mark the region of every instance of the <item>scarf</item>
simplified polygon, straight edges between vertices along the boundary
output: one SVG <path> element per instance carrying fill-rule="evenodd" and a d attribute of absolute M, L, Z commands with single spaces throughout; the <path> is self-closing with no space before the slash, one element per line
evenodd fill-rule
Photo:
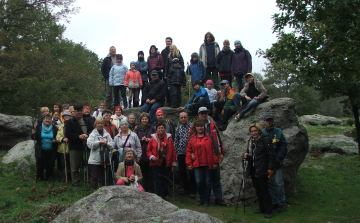
<path fill-rule="evenodd" d="M 236 48 L 234 49 L 235 53 L 238 53 L 242 51 L 243 49 L 242 45 L 240 48 Z"/>
<path fill-rule="evenodd" d="M 141 127 L 145 130 L 147 130 L 150 125 L 149 124 L 149 123 L 145 125 L 141 124 Z"/>
<path fill-rule="evenodd" d="M 115 113 L 115 117 L 119 120 L 122 120 L 124 116 L 124 115 L 117 116 Z"/>
<path fill-rule="evenodd" d="M 222 50 L 226 52 L 230 50 L 229 46 L 228 48 L 223 47 Z"/>
<path fill-rule="evenodd" d="M 130 161 L 126 161 L 126 159 L 124 162 L 125 166 L 133 166 L 134 164 L 134 160 Z M 126 173 L 125 172 L 125 174 L 126 174 Z"/>
<path fill-rule="evenodd" d="M 163 153 L 165 152 L 164 149 L 167 145 L 166 143 L 167 141 L 167 136 L 165 132 L 164 134 L 161 138 L 158 134 L 157 132 L 156 135 L 156 136 L 158 140 L 158 148 L 159 154 L 165 155 Z"/>
<path fill-rule="evenodd" d="M 44 123 L 42 123 L 42 131 L 47 134 L 51 132 L 53 128 L 52 124 L 51 123 L 49 127 L 46 127 Z"/>

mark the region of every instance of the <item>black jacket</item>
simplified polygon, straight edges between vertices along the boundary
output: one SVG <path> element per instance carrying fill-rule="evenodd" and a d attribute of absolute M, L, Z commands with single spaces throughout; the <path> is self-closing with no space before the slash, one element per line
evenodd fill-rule
<path fill-rule="evenodd" d="M 36 140 L 35 153 L 35 157 L 40 158 L 42 158 L 42 152 L 41 154 L 42 148 L 42 140 L 41 136 L 42 128 L 42 124 L 36 126 L 36 131 L 34 136 L 34 140 Z M 57 132 L 58 130 L 56 126 L 52 124 L 53 128 L 53 139 L 56 139 Z M 54 143 L 52 145 L 52 151 L 55 155 L 55 153 L 57 149 L 57 145 L 58 144 Z"/>
<path fill-rule="evenodd" d="M 145 136 L 147 138 L 152 138 L 151 135 L 151 134 L 155 133 L 150 125 L 147 130 L 143 129 L 141 125 L 139 125 L 134 131 L 137 135 L 140 141 L 142 149 L 142 154 L 140 162 L 147 161 L 149 161 L 149 157 L 148 157 L 146 152 L 148 144 L 148 142 L 140 140 Z"/>
<path fill-rule="evenodd" d="M 65 129 L 66 135 L 68 139 L 69 149 L 70 150 L 82 150 L 83 148 L 83 140 L 79 139 L 79 136 L 85 133 L 82 130 L 79 121 L 74 117 L 72 117 L 67 123 Z M 90 133 L 92 132 L 93 128 L 90 123 L 88 119 L 83 119 L 87 128 L 87 132 L 84 134 L 87 134 L 89 136 Z"/>
<path fill-rule="evenodd" d="M 250 172 L 247 172 L 253 177 L 263 177 L 267 175 L 267 171 L 270 169 L 275 170 L 275 159 L 276 159 L 274 150 L 274 146 L 271 139 L 269 135 L 261 134 L 260 138 L 259 138 L 256 146 L 252 143 L 251 139 L 250 142 L 248 146 L 248 168 L 250 168 Z"/>
<path fill-rule="evenodd" d="M 164 58 L 165 68 L 165 75 L 167 76 L 173 64 L 172 61 L 174 58 L 178 58 L 179 60 L 180 68 L 181 66 L 183 70 L 184 68 L 184 61 L 182 56 L 180 52 L 179 55 L 179 57 L 168 56 Z"/>
<path fill-rule="evenodd" d="M 161 54 L 165 64 L 166 66 L 166 57 L 167 59 L 170 52 L 170 49 L 167 45 L 161 52 Z"/>
<path fill-rule="evenodd" d="M 234 52 L 233 51 L 229 49 L 229 51 L 223 51 L 225 50 L 220 51 L 216 57 L 216 67 L 220 74 L 221 73 L 231 73 L 231 68 L 232 58 L 234 54 Z"/>
<path fill-rule="evenodd" d="M 158 79 L 154 81 L 150 81 L 145 87 L 143 91 L 144 102 L 145 101 L 148 99 L 151 100 L 156 98 L 156 102 L 160 103 L 163 105 L 165 101 L 165 97 L 167 93 L 167 84 L 163 81 L 159 79 Z"/>
<path fill-rule="evenodd" d="M 171 66 L 171 67 L 167 75 L 167 83 L 169 87 L 172 84 L 180 84 L 184 86 L 185 88 L 186 84 L 186 80 L 185 73 L 182 67 L 181 66 L 177 67 Z"/>
<path fill-rule="evenodd" d="M 104 78 L 107 79 L 109 78 L 109 74 L 112 66 L 112 62 L 111 57 L 109 54 L 108 56 L 104 58 L 102 65 L 101 70 L 102 73 Z"/>

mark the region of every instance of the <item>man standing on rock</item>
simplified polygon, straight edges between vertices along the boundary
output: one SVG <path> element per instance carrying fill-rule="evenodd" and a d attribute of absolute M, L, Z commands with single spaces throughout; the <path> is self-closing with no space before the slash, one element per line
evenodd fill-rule
<path fill-rule="evenodd" d="M 79 171 L 83 158 L 83 151 L 87 148 L 86 143 L 88 136 L 92 132 L 93 128 L 90 124 L 88 120 L 83 119 L 83 105 L 75 105 L 74 108 L 75 112 L 75 116 L 70 119 L 67 123 L 65 129 L 66 135 L 68 139 L 70 158 L 71 174 L 72 182 L 72 186 L 77 187 L 79 186 Z"/>
<path fill-rule="evenodd" d="M 222 141 L 220 136 L 219 131 L 216 125 L 208 119 L 208 109 L 205 107 L 200 107 L 198 111 L 198 115 L 199 119 L 205 121 L 206 125 L 205 126 L 205 130 L 206 130 L 208 134 L 212 135 L 212 137 L 215 141 L 215 143 L 219 151 L 219 164 L 221 163 L 224 157 L 224 149 Z M 222 196 L 222 186 L 220 180 L 220 164 L 216 169 L 210 170 L 212 187 L 215 198 L 215 204 L 221 206 L 227 206 L 227 204 L 223 201 Z M 192 135 L 192 133 L 189 134 Z"/>
<path fill-rule="evenodd" d="M 276 159 L 275 166 L 275 174 L 273 178 L 273 182 L 268 184 L 269 190 L 272 200 L 272 205 L 275 210 L 279 213 L 286 211 L 286 207 L 285 200 L 286 202 L 285 194 L 283 176 L 282 171 L 283 161 L 286 156 L 287 152 L 287 142 L 283 133 L 281 129 L 274 127 L 273 122 L 274 124 L 273 116 L 269 115 L 265 115 L 263 121 L 265 128 L 261 131 L 265 134 L 269 135 L 272 140 L 274 146 Z"/>
<path fill-rule="evenodd" d="M 113 108 L 112 107 L 112 88 L 113 87 L 109 86 L 109 76 L 110 70 L 112 67 L 112 66 L 116 64 L 116 48 L 113 46 L 110 47 L 110 52 L 107 56 L 103 61 L 102 68 L 101 66 L 101 71 L 105 80 L 105 84 L 106 98 L 105 100 L 106 106 L 109 109 Z"/>

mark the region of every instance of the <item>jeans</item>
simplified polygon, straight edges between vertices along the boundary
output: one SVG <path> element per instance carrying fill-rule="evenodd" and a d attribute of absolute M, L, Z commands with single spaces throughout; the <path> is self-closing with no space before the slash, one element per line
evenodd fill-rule
<path fill-rule="evenodd" d="M 201 107 L 209 107 L 209 105 L 204 97 L 200 97 L 198 101 L 188 105 L 187 108 L 189 110 L 192 112 L 196 113 L 196 114 L 198 113 L 198 109 Z"/>
<path fill-rule="evenodd" d="M 163 160 L 161 166 L 151 166 L 152 170 L 153 170 L 153 174 L 156 190 L 156 194 L 161 197 L 164 198 L 169 195 L 169 187 L 170 183 L 169 179 L 173 179 L 172 178 L 170 175 L 171 171 L 171 167 L 166 167 L 166 160 Z"/>
<path fill-rule="evenodd" d="M 127 108 L 128 104 L 127 106 L 126 90 L 126 87 L 123 85 L 119 86 L 113 86 L 114 94 L 114 107 L 120 105 L 119 96 L 119 91 L 121 91 L 121 96 L 123 100 L 123 108 Z"/>
<path fill-rule="evenodd" d="M 268 180 L 267 176 L 261 177 L 259 177 L 251 176 L 254 188 L 255 188 L 258 200 L 259 200 L 259 209 L 263 212 L 267 213 L 268 214 L 272 213 L 272 206 L 271 197 L 269 193 L 268 186 Z"/>
<path fill-rule="evenodd" d="M 211 67 L 207 67 L 206 69 L 206 73 L 205 82 L 204 80 L 205 84 L 207 80 L 212 80 L 214 85 L 214 88 L 218 91 L 220 89 L 219 84 L 218 75 L 218 71 L 215 66 Z"/>
<path fill-rule="evenodd" d="M 246 113 L 250 110 L 258 105 L 263 101 L 261 100 L 251 99 L 248 103 L 246 107 L 240 112 L 240 118 L 243 118 Z M 242 101 L 242 105 L 246 104 L 247 103 L 247 99 L 244 97 L 239 94 L 241 93 L 235 93 L 234 95 L 234 99 L 235 109 L 238 110 L 241 108 L 240 104 L 240 100 Z"/>
<path fill-rule="evenodd" d="M 235 75 L 236 80 L 238 88 L 239 93 L 243 88 L 246 82 L 245 75 L 247 74 L 243 73 L 245 74 L 241 74 L 239 73 Z"/>
<path fill-rule="evenodd" d="M 142 106 L 141 111 L 141 113 L 146 112 L 147 114 L 150 110 L 151 124 L 155 122 L 156 120 L 156 116 L 155 116 L 157 109 L 161 107 L 161 103 L 155 102 L 154 104 L 150 104 L 146 103 Z"/>
<path fill-rule="evenodd" d="M 231 89 L 232 87 L 232 78 L 231 73 L 230 75 L 224 76 L 220 76 L 220 79 L 223 80 L 227 80 L 229 82 Z"/>
<path fill-rule="evenodd" d="M 272 204 L 278 204 L 284 207 L 286 198 L 285 199 L 284 183 L 283 179 L 282 168 L 280 168 L 275 170 L 275 173 L 273 177 L 274 182 L 272 183 L 269 182 L 268 186 L 269 188 L 269 192 L 271 196 L 272 200 Z"/>
<path fill-rule="evenodd" d="M 106 98 L 105 100 L 106 106 L 109 110 L 111 108 L 112 100 L 112 86 L 109 86 L 109 78 L 106 78 L 105 80 L 105 84 Z"/>
<path fill-rule="evenodd" d="M 172 84 L 170 90 L 171 100 L 171 104 L 180 107 L 181 103 L 181 85 L 177 84 Z"/>
<path fill-rule="evenodd" d="M 217 201 L 221 201 L 222 199 L 222 186 L 220 180 L 220 166 L 218 165 L 216 169 L 210 170 L 211 175 L 211 179 L 212 187 L 215 198 Z"/>
<path fill-rule="evenodd" d="M 200 201 L 206 203 L 210 203 L 211 189 L 211 181 L 210 170 L 208 166 L 202 166 L 200 167 L 194 168 L 194 172 L 195 176 L 196 184 L 200 199 Z"/>

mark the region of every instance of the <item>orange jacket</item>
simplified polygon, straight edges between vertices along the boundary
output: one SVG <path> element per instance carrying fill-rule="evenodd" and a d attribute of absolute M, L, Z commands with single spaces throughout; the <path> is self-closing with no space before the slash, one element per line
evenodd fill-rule
<path fill-rule="evenodd" d="M 132 88 L 139 88 L 143 85 L 141 76 L 140 72 L 136 70 L 136 71 L 129 70 L 126 74 L 125 79 L 124 85 L 127 87 Z"/>

